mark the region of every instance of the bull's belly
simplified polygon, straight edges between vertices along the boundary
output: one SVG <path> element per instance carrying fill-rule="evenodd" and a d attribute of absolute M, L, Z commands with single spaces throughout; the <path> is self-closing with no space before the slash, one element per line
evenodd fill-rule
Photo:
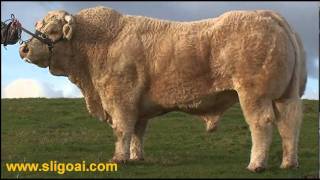
<path fill-rule="evenodd" d="M 192 114 L 198 114 L 198 115 L 215 112 L 222 112 L 232 105 L 238 101 L 238 96 L 235 90 L 228 90 L 227 91 L 223 91 L 211 93 L 194 99 L 189 101 L 183 102 L 178 102 L 170 104 L 161 104 L 161 102 L 154 101 L 149 97 L 147 95 L 142 98 L 140 106 L 140 118 L 150 118 L 172 111 L 180 111 Z"/>
<path fill-rule="evenodd" d="M 193 114 L 205 114 L 211 112 L 219 112 L 224 111 L 233 104 L 238 101 L 238 96 L 235 90 L 228 90 L 224 91 L 213 93 L 190 102 L 179 104 L 176 105 L 178 106 L 174 109 L 181 111 Z"/>

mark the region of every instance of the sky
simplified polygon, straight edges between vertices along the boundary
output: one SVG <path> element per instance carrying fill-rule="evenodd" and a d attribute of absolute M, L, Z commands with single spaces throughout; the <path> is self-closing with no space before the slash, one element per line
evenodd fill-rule
<path fill-rule="evenodd" d="M 12 12 L 26 29 L 33 31 L 35 22 L 41 19 L 46 15 L 48 11 L 60 9 L 65 10 L 72 14 L 74 14 L 83 9 L 102 5 L 114 9 L 123 14 L 139 15 L 162 19 L 180 21 L 191 21 L 216 17 L 227 11 L 234 10 L 247 10 L 266 9 L 275 10 L 285 17 L 292 28 L 300 35 L 307 54 L 307 59 L 308 79 L 304 99 L 319 99 L 319 56 L 318 52 L 319 46 L 319 2 L 291 2 L 287 1 L 281 2 L 219 2 L 199 1 L 195 2 L 189 1 L 184 2 L 180 1 L 174 2 L 164 1 L 144 2 L 140 1 L 132 2 L 119 1 L 121 2 L 85 1 L 78 2 L 41 1 L 28 2 L 20 1 L 11 2 L 1 1 L 1 20 L 3 21 L 9 18 Z M 35 65 L 29 64 L 21 60 L 18 52 L 19 44 L 14 45 L 9 45 L 5 48 L 1 44 L 1 98 L 45 97 L 50 98 L 62 97 L 71 98 L 82 97 L 80 90 L 65 77 L 51 75 L 47 69 L 40 68 Z M 21 37 L 25 40 L 31 37 L 24 32 Z"/>

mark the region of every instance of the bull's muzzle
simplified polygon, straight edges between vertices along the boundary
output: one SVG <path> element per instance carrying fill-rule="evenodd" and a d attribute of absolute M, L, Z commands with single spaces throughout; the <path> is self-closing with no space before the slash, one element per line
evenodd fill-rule
<path fill-rule="evenodd" d="M 23 58 L 25 60 L 29 52 L 29 47 L 28 49 L 27 43 L 26 45 L 25 43 L 21 45 L 19 49 L 19 53 L 22 60 Z"/>

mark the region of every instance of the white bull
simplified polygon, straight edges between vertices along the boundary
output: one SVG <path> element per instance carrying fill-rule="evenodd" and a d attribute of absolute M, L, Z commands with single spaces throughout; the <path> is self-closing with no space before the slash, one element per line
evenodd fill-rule
<path fill-rule="evenodd" d="M 113 160 L 118 162 L 143 159 L 143 137 L 148 119 L 170 111 L 177 110 L 199 115 L 206 122 L 208 131 L 215 129 L 220 117 L 230 106 L 239 101 L 246 120 L 250 128 L 252 139 L 251 159 L 248 168 L 252 171 L 259 171 L 265 168 L 274 124 L 278 127 L 283 142 L 283 159 L 281 168 L 298 167 L 297 147 L 301 120 L 301 97 L 305 89 L 306 75 L 304 52 L 299 37 L 293 31 L 283 17 L 272 11 L 234 11 L 226 13 L 216 18 L 190 22 L 176 22 L 160 20 L 144 17 L 123 15 L 109 8 L 97 7 L 80 11 L 78 14 L 72 15 L 64 11 L 52 11 L 42 20 L 37 22 L 36 29 L 46 35 L 53 43 L 53 48 L 49 49 L 45 44 L 34 37 L 20 48 L 21 57 L 41 67 L 49 67 L 51 74 L 67 77 L 80 88 L 85 98 L 88 110 L 92 115 L 110 123 L 117 138 Z"/>

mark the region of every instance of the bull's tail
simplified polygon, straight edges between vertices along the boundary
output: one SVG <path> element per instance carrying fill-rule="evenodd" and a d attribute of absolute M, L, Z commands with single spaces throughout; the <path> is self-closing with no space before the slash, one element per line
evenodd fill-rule
<path fill-rule="evenodd" d="M 306 59 L 306 54 L 303 47 L 302 42 L 298 34 L 296 32 L 295 34 L 296 40 L 297 40 L 300 51 L 301 52 L 300 57 L 299 64 L 300 62 L 299 68 L 300 66 L 300 73 L 299 90 L 299 96 L 301 97 L 304 93 L 306 85 L 307 79 L 307 78 Z"/>

